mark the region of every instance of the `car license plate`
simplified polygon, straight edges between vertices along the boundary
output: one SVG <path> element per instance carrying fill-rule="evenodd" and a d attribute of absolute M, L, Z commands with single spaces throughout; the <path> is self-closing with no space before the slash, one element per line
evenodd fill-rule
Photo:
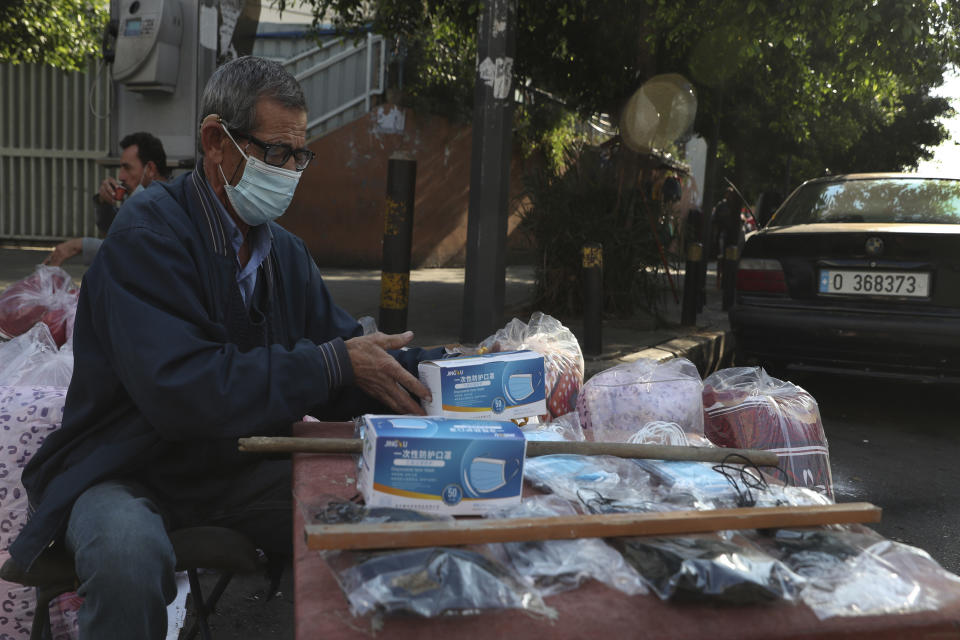
<path fill-rule="evenodd" d="M 924 298 L 929 296 L 929 274 L 922 272 L 890 271 L 868 270 L 870 271 L 825 269 L 820 271 L 819 292 L 826 294 L 908 297 Z"/>

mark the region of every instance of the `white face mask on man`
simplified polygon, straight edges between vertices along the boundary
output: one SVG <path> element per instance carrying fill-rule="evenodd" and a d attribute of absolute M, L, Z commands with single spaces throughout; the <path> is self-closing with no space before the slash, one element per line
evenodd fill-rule
<path fill-rule="evenodd" d="M 143 179 L 146 169 L 145 167 L 143 172 L 141 174 L 141 178 L 136 187 L 131 194 L 131 197 L 146 189 L 143 184 Z"/>
<path fill-rule="evenodd" d="M 225 184 L 226 195 L 239 217 L 250 226 L 256 226 L 280 217 L 290 204 L 299 181 L 301 172 L 270 165 L 246 153 L 241 149 L 225 126 L 221 123 L 225 132 L 247 161 L 240 179 L 237 185 L 230 185 L 220 165 L 217 165 Z"/>

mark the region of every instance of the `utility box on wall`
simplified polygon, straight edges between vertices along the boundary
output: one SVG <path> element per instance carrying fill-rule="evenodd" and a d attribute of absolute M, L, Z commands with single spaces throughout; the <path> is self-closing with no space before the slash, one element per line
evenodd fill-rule
<path fill-rule="evenodd" d="M 172 94 L 177 87 L 180 56 L 180 46 L 183 34 L 183 23 L 180 0 L 121 0 L 120 7 L 115 60 L 113 66 L 113 79 L 132 91 L 158 91 Z"/>
<path fill-rule="evenodd" d="M 199 104 L 204 86 L 221 59 L 250 52 L 238 45 L 233 36 L 241 29 L 255 31 L 260 12 L 260 0 L 111 0 L 111 16 L 117 28 L 115 58 L 112 72 L 115 94 L 112 129 L 115 133 L 111 153 L 119 156 L 118 142 L 125 136 L 136 131 L 148 131 L 162 140 L 170 166 L 191 164 L 196 158 L 200 115 Z"/>

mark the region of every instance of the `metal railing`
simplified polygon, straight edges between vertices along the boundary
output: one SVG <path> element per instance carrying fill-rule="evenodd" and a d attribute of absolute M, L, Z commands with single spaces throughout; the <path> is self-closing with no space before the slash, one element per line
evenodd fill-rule
<path fill-rule="evenodd" d="M 339 38 L 286 60 L 282 63 L 299 81 L 304 91 L 309 112 L 318 115 L 309 119 L 307 138 L 313 140 L 338 127 L 353 121 L 370 110 L 372 96 L 382 94 L 385 89 L 385 49 L 383 36 L 367 33 L 362 41 Z"/>

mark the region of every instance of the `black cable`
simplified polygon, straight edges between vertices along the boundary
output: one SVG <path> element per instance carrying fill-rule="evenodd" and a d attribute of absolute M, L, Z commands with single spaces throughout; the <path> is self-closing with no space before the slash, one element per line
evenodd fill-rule
<path fill-rule="evenodd" d="M 736 504 L 740 507 L 752 507 L 756 505 L 757 498 L 754 492 L 761 492 L 769 490 L 769 485 L 764 476 L 761 466 L 755 464 L 743 455 L 733 453 L 726 456 L 720 464 L 714 465 L 712 469 L 724 476 L 733 488 L 737 495 Z M 787 486 L 789 484 L 789 476 L 779 466 L 771 465 L 761 465 L 765 468 L 771 468 L 780 472 L 786 479 Z"/>

